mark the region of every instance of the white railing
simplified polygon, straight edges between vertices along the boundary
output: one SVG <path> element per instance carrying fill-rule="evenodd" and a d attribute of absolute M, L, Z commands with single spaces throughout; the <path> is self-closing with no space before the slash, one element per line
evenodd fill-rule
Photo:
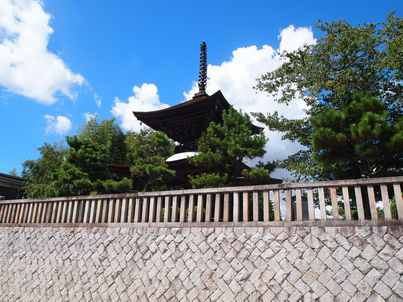
<path fill-rule="evenodd" d="M 0 223 L 6 224 L 59 223 L 75 224 L 80 223 L 177 223 L 240 222 L 301 221 L 306 220 L 310 221 L 341 220 L 345 221 L 358 220 L 403 220 L 403 211 L 402 190 L 403 176 L 394 177 L 316 182 L 217 188 L 134 193 L 108 195 L 86 196 L 40 199 L 6 200 L 0 201 Z"/>

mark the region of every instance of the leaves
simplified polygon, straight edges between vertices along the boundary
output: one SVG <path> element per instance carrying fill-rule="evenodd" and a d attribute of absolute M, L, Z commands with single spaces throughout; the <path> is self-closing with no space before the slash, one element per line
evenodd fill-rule
<path fill-rule="evenodd" d="M 351 103 L 338 110 L 330 108 L 310 118 L 313 126 L 313 130 L 311 135 L 312 141 L 312 148 L 316 159 L 321 163 L 325 165 L 330 162 L 339 161 L 343 161 L 351 165 L 356 168 L 356 173 L 344 176 L 347 177 L 372 177 L 385 172 L 394 167 L 401 167 L 403 151 L 402 147 L 395 149 L 395 143 L 390 141 L 395 137 L 399 137 L 403 130 L 398 122 L 396 125 L 391 118 L 384 104 L 376 98 L 361 94 L 353 95 Z"/>
<path fill-rule="evenodd" d="M 136 180 L 136 188 L 143 191 L 150 190 L 154 190 L 159 188 L 169 179 L 176 174 L 174 170 L 169 169 L 166 163 L 166 159 L 174 153 L 175 145 L 163 132 L 142 129 L 139 133 L 133 132 L 128 132 L 126 138 L 127 152 L 127 158 L 132 165 L 130 169 L 132 175 Z"/>
<path fill-rule="evenodd" d="M 263 156 L 265 152 L 264 147 L 266 139 L 263 133 L 253 134 L 251 127 L 251 122 L 248 114 L 239 113 L 231 107 L 223 113 L 223 120 L 222 124 L 212 122 L 198 141 L 198 148 L 201 154 L 189 159 L 190 163 L 196 166 L 204 168 L 205 172 L 195 176 L 190 176 L 189 180 L 193 187 L 207 187 L 229 185 L 233 185 L 237 184 L 240 177 L 245 166 L 241 161 L 245 159 L 250 159 Z M 245 172 L 244 176 L 251 179 L 258 180 L 257 172 Z M 267 177 L 269 173 L 266 168 L 262 167 L 258 170 L 262 175 Z"/>
<path fill-rule="evenodd" d="M 314 45 L 307 46 L 291 53 L 283 53 L 284 62 L 281 67 L 262 76 L 258 81 L 256 88 L 275 96 L 278 103 L 288 104 L 297 97 L 303 99 L 307 106 L 307 117 L 299 119 L 289 119 L 276 113 L 270 114 L 254 113 L 258 120 L 266 124 L 270 130 L 283 132 L 283 138 L 300 143 L 305 149 L 281 162 L 280 165 L 288 169 L 299 179 L 321 179 L 355 177 L 386 174 L 401 167 L 401 161 L 396 159 L 402 151 L 397 145 L 401 140 L 402 101 L 402 38 L 403 21 L 392 13 L 388 17 L 386 23 L 368 23 L 358 26 L 353 26 L 343 20 L 332 22 L 319 22 L 316 27 L 323 33 Z M 376 165 L 371 159 L 384 154 L 394 158 L 378 160 Z M 355 101 L 357 97 L 364 94 L 369 97 Z M 343 161 L 336 164 L 335 160 Z"/>

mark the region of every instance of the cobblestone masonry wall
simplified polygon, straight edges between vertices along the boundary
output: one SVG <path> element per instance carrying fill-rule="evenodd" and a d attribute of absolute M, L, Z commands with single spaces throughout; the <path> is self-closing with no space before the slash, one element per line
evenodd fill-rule
<path fill-rule="evenodd" d="M 399 274 L 403 272 L 403 227 L 360 227 L 290 227 L 202 228 L 145 228 L 130 226 L 112 227 L 0 227 L 0 301 L 204 301 L 361 301 L 403 301 L 403 278 Z"/>

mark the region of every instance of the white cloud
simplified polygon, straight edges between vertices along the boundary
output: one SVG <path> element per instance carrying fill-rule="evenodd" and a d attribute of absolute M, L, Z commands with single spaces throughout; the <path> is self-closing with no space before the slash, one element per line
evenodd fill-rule
<path fill-rule="evenodd" d="M 47 124 L 46 129 L 46 133 L 49 134 L 57 134 L 61 135 L 65 134 L 71 129 L 72 125 L 70 119 L 65 116 L 58 115 L 57 117 L 50 115 L 45 115 L 44 117 L 45 119 Z"/>
<path fill-rule="evenodd" d="M 140 86 L 142 87 L 134 86 L 133 89 L 134 95 L 129 97 L 127 101 L 123 101 L 116 97 L 114 103 L 112 110 L 112 115 L 117 118 L 120 119 L 122 126 L 125 130 L 131 130 L 136 131 L 140 130 L 141 126 L 140 122 L 135 118 L 132 112 L 135 111 L 151 111 L 165 108 L 170 106 L 160 102 L 157 88 L 154 84 L 150 83 L 145 83 Z"/>
<path fill-rule="evenodd" d="M 292 25 L 291 25 L 281 31 L 279 36 L 280 42 L 281 40 L 279 50 L 281 52 L 285 51 L 289 52 L 294 51 L 304 45 L 310 45 L 315 43 L 317 39 L 314 39 L 313 34 L 311 28 L 303 27 L 296 28 Z"/>
<path fill-rule="evenodd" d="M 221 65 L 208 65 L 208 74 L 207 91 L 210 95 L 220 89 L 228 101 L 237 109 L 247 113 L 254 112 L 273 113 L 275 110 L 289 118 L 299 118 L 305 115 L 306 104 L 301 100 L 296 99 L 288 106 L 276 103 L 273 97 L 264 92 L 257 91 L 252 87 L 256 85 L 256 79 L 263 74 L 278 68 L 283 62 L 278 53 L 284 51 L 292 51 L 306 44 L 310 44 L 315 43 L 311 29 L 307 28 L 296 28 L 291 25 L 281 31 L 279 36 L 280 42 L 279 48 L 275 49 L 269 45 L 265 45 L 260 48 L 253 46 L 239 48 L 233 51 L 230 61 L 223 62 Z M 270 131 L 265 128 L 265 133 L 269 140 L 266 146 L 267 152 L 263 160 L 274 160 L 283 159 L 301 149 L 299 144 L 281 140 L 282 133 Z M 197 83 L 194 81 L 192 89 L 184 94 L 186 99 L 191 98 L 198 90 Z"/>
<path fill-rule="evenodd" d="M 100 96 L 99 97 L 98 93 L 94 92 L 93 95 L 94 101 L 95 99 L 96 105 L 99 108 L 103 107 L 102 106 L 102 100 Z"/>
<path fill-rule="evenodd" d="M 41 1 L 37 0 L 0 0 L 0 86 L 14 93 L 19 94 L 45 104 L 51 104 L 55 102 L 58 95 L 64 95 L 72 99 L 76 98 L 71 86 L 85 84 L 85 79 L 79 74 L 73 73 L 66 65 L 60 57 L 48 51 L 48 40 L 53 31 L 49 24 L 51 16 L 45 12 Z"/>

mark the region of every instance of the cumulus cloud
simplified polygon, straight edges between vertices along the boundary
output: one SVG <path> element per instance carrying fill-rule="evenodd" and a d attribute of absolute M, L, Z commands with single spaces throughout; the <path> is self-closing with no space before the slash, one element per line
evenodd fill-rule
<path fill-rule="evenodd" d="M 65 116 L 60 115 L 56 116 L 49 115 L 45 115 L 44 117 L 46 121 L 47 126 L 46 127 L 46 133 L 49 134 L 56 134 L 61 135 L 65 134 L 71 129 L 72 125 L 71 120 Z"/>
<path fill-rule="evenodd" d="M 284 51 L 293 51 L 306 44 L 316 43 L 310 28 L 296 28 L 291 25 L 281 31 L 279 35 L 279 47 L 276 49 L 269 45 L 265 45 L 260 48 L 256 46 L 242 47 L 233 51 L 231 59 L 219 65 L 208 65 L 208 74 L 207 91 L 210 95 L 220 89 L 228 101 L 237 109 L 247 113 L 254 112 L 273 113 L 275 110 L 289 118 L 299 118 L 305 115 L 306 104 L 302 100 L 296 99 L 288 106 L 276 103 L 273 97 L 264 92 L 257 91 L 252 88 L 256 85 L 256 79 L 265 73 L 272 71 L 278 68 L 283 62 L 279 54 Z M 283 159 L 301 149 L 299 144 L 281 140 L 282 134 L 277 132 L 269 131 L 265 128 L 265 133 L 269 140 L 266 146 L 267 152 L 263 160 L 274 160 Z M 195 81 L 191 90 L 184 93 L 186 100 L 190 98 L 199 90 Z"/>
<path fill-rule="evenodd" d="M 73 73 L 63 61 L 60 57 L 47 50 L 49 38 L 53 31 L 49 24 L 51 16 L 45 12 L 41 1 L 37 0 L 0 0 L 0 85 L 9 91 L 35 100 L 41 103 L 48 104 L 53 104 L 57 99 L 57 95 L 63 95 L 71 99 L 75 99 L 75 95 L 72 90 L 72 86 L 77 85 L 84 85 L 85 79 L 79 74 Z"/>
<path fill-rule="evenodd" d="M 296 28 L 292 25 L 291 25 L 281 31 L 279 36 L 280 42 L 279 51 L 281 52 L 285 51 L 290 52 L 296 50 L 304 45 L 311 45 L 315 43 L 317 39 L 314 39 L 313 34 L 311 28 L 303 27 Z"/>
<path fill-rule="evenodd" d="M 140 86 L 142 87 L 134 86 L 133 91 L 134 95 L 129 97 L 127 101 L 123 101 L 116 97 L 114 103 L 112 110 L 112 115 L 120 120 L 122 126 L 125 130 L 129 130 L 136 131 L 140 130 L 141 126 L 140 122 L 135 118 L 132 112 L 135 111 L 152 111 L 169 107 L 169 105 L 160 102 L 158 92 L 156 85 L 149 83 L 145 83 Z"/>

